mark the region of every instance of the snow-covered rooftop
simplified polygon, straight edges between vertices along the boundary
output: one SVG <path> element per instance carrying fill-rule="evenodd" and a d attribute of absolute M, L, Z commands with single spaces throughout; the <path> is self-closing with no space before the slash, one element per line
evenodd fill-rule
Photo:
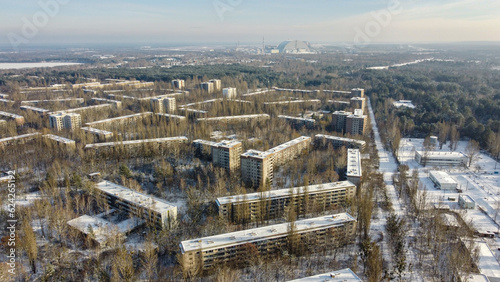
<path fill-rule="evenodd" d="M 49 111 L 49 110 L 37 107 L 29 106 L 20 106 L 20 109 L 27 110 L 29 110 L 41 113 L 48 113 Z"/>
<path fill-rule="evenodd" d="M 350 269 L 348 268 L 346 269 L 338 270 L 326 273 L 316 275 L 299 279 L 288 281 L 291 282 L 325 282 L 329 281 L 336 282 L 355 282 L 359 281 L 359 282 L 363 281 Z"/>
<path fill-rule="evenodd" d="M 58 136 L 51 134 L 47 134 L 42 137 L 45 137 L 55 141 L 66 144 L 75 144 L 75 141 L 70 139 Z"/>
<path fill-rule="evenodd" d="M 311 139 L 310 137 L 306 136 L 300 136 L 300 137 L 279 145 L 268 150 L 265 152 L 272 153 L 276 153 L 286 149 L 297 144 Z"/>
<path fill-rule="evenodd" d="M 416 108 L 412 103 L 412 101 L 410 100 L 399 100 L 401 101 L 397 101 L 393 102 L 393 105 L 397 108 L 404 107 L 413 109 Z"/>
<path fill-rule="evenodd" d="M 283 101 L 265 102 L 262 104 L 267 105 L 283 104 L 296 103 L 321 103 L 321 100 L 317 99 L 311 99 L 309 100 L 297 100 Z"/>
<path fill-rule="evenodd" d="M 182 241 L 180 245 L 182 253 L 183 253 L 200 249 L 207 250 L 236 245 L 255 242 L 268 239 L 282 237 L 287 235 L 289 231 L 289 222 L 263 227 L 239 231 L 201 238 Z M 346 223 L 356 221 L 351 215 L 345 213 L 338 214 L 307 219 L 295 221 L 296 231 L 299 233 L 336 226 L 342 225 Z"/>
<path fill-rule="evenodd" d="M 264 118 L 268 119 L 270 116 L 267 114 L 253 114 L 251 115 L 245 115 L 225 116 L 220 117 L 204 118 L 198 118 L 197 121 L 211 121 L 224 120 L 243 119 L 260 118 Z"/>
<path fill-rule="evenodd" d="M 265 151 L 266 152 L 251 149 L 249 151 L 248 149 L 245 153 L 241 154 L 241 157 L 248 157 L 255 158 L 264 159 L 274 154 L 273 152 Z"/>
<path fill-rule="evenodd" d="M 131 189 L 108 181 L 102 181 L 97 184 L 96 187 L 99 190 L 107 194 L 114 195 L 114 196 L 147 209 L 153 210 L 161 214 L 169 210 L 176 209 L 178 208 L 162 199 L 157 198 Z"/>
<path fill-rule="evenodd" d="M 361 169 L 361 158 L 360 153 L 358 149 L 348 149 L 347 160 L 347 176 L 356 177 L 361 177 L 362 172 Z"/>
<path fill-rule="evenodd" d="M 129 145 L 147 143 L 161 143 L 174 141 L 178 141 L 187 142 L 188 138 L 184 136 L 180 136 L 178 137 L 158 138 L 152 139 L 132 140 L 132 141 L 110 142 L 103 143 L 87 144 L 84 149 L 102 147 L 121 145 Z"/>
<path fill-rule="evenodd" d="M 457 182 L 447 173 L 443 171 L 437 171 L 433 170 L 435 171 L 429 171 L 430 175 L 432 175 L 432 177 L 441 184 L 457 184 Z"/>
<path fill-rule="evenodd" d="M 317 120 L 306 118 L 297 117 L 282 115 L 278 115 L 278 118 L 281 118 L 290 120 L 305 121 L 315 123 L 316 121 Z"/>
<path fill-rule="evenodd" d="M 98 129 L 90 127 L 82 127 L 81 130 L 87 131 L 91 133 L 102 134 L 113 134 L 112 132 Z"/>
<path fill-rule="evenodd" d="M 88 123 L 85 124 L 88 126 L 89 126 L 106 123 L 124 120 L 129 119 L 137 118 L 145 116 L 150 116 L 154 113 L 150 112 L 142 112 L 144 113 L 139 113 L 135 114 L 122 116 L 118 117 L 101 120 Z"/>
<path fill-rule="evenodd" d="M 180 120 L 184 120 L 186 119 L 185 116 L 176 115 L 172 114 L 162 113 L 156 113 L 156 115 L 165 117 L 178 119 Z"/>
<path fill-rule="evenodd" d="M 356 187 L 353 183 L 349 181 L 340 181 L 338 182 L 326 183 L 315 185 L 297 187 L 274 190 L 264 192 L 260 192 L 245 194 L 222 197 L 218 197 L 216 201 L 217 205 L 224 205 L 230 203 L 234 203 L 244 201 L 248 202 L 259 201 L 263 198 L 276 198 L 289 197 L 292 193 L 296 195 L 303 194 L 306 189 L 310 194 L 314 194 L 318 192 L 325 192 L 331 190 L 333 190 L 350 187 Z"/>
<path fill-rule="evenodd" d="M 35 138 L 33 137 L 37 136 L 41 134 L 37 132 L 36 133 L 32 133 L 11 137 L 0 139 L 0 144 L 3 143 L 12 141 L 17 140 L 24 139 Z"/>
<path fill-rule="evenodd" d="M 13 118 L 15 119 L 20 118 L 24 118 L 24 117 L 19 115 L 7 112 L 1 111 L 0 112 L 0 116 L 3 116 Z"/>

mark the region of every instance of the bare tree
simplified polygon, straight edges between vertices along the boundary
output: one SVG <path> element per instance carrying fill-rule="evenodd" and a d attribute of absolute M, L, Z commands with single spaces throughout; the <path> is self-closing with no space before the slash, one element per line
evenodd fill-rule
<path fill-rule="evenodd" d="M 467 167 L 471 167 L 471 166 L 478 158 L 480 153 L 480 149 L 479 144 L 478 142 L 474 140 L 470 140 L 468 144 L 465 149 L 465 153 L 467 156 L 468 160 Z"/>

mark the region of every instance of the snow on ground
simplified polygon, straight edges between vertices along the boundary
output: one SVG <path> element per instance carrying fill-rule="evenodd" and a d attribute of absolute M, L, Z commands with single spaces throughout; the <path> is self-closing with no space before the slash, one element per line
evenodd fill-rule
<path fill-rule="evenodd" d="M 497 210 L 500 212 L 500 175 L 493 172 L 500 170 L 500 164 L 497 164 L 497 168 L 495 171 L 495 160 L 485 154 L 481 153 L 477 161 L 471 165 L 471 168 L 457 167 L 423 167 L 414 160 L 415 151 L 423 150 L 423 139 L 407 138 L 409 139 L 402 139 L 398 156 L 400 162 L 408 165 L 411 170 L 417 169 L 419 172 L 420 183 L 424 184 L 432 204 L 439 205 L 439 204 L 448 203 L 452 209 L 460 209 L 456 203 L 446 200 L 450 197 L 458 198 L 459 193 L 456 191 L 448 191 L 437 189 L 429 178 L 429 170 L 438 170 L 447 172 L 458 184 L 458 188 L 462 190 L 464 194 L 468 194 L 476 203 L 476 209 L 466 212 L 464 220 L 473 222 L 474 227 L 479 230 L 484 230 L 497 231 L 500 220 L 500 214 L 497 217 L 496 224 L 494 220 Z M 468 142 L 459 140 L 456 152 L 464 152 Z M 437 145 L 435 151 L 449 152 L 448 144 L 445 144 L 441 150 Z M 485 210 L 486 214 L 480 211 L 479 207 Z"/>

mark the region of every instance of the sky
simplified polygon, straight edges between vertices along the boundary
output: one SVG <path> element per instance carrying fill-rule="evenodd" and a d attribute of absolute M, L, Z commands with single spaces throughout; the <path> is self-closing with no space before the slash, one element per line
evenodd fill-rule
<path fill-rule="evenodd" d="M 318 43 L 344 43 L 348 44 L 377 43 L 455 42 L 470 41 L 500 41 L 500 1 L 496 0 L 342 0 L 193 0 L 184 1 L 156 0 L 137 1 L 123 0 L 89 0 L 85 1 L 69 0 L 46 0 L 24 1 L 0 0 L 1 9 L 0 24 L 0 45 L 23 47 L 40 44 L 66 45 L 105 44 L 125 44 L 150 45 L 184 43 L 248 43 L 261 44 L 263 37 L 268 44 L 276 44 L 282 41 L 295 39 Z"/>

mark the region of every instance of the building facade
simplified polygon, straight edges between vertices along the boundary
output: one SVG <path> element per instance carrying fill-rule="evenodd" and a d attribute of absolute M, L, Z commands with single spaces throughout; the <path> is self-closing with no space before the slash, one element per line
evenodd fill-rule
<path fill-rule="evenodd" d="M 95 186 L 97 191 L 103 195 L 107 201 L 108 205 L 126 212 L 155 224 L 160 227 L 166 229 L 171 228 L 175 223 L 177 219 L 177 207 L 161 199 L 144 194 L 123 186 L 107 181 L 102 181 Z"/>
<path fill-rule="evenodd" d="M 180 244 L 181 264 L 184 271 L 199 270 L 207 270 L 218 265 L 231 265 L 243 267 L 248 265 L 247 260 L 259 257 L 263 259 L 271 259 L 281 255 L 283 251 L 299 247 L 306 249 L 310 252 L 318 251 L 322 248 L 334 248 L 349 243 L 355 234 L 356 220 L 350 215 L 346 213 L 332 215 L 295 221 L 293 226 L 289 223 L 284 223 L 201 238 L 182 241 Z M 292 242 L 296 246 L 291 246 Z"/>
<path fill-rule="evenodd" d="M 254 150 L 249 150 L 240 156 L 241 164 L 241 170 L 242 180 L 247 186 L 256 187 L 260 187 L 266 185 L 267 183 L 271 184 L 273 180 L 273 166 L 274 158 L 273 153 Z"/>
<path fill-rule="evenodd" d="M 284 217 L 286 208 L 291 206 L 295 207 L 297 215 L 304 215 L 313 212 L 325 211 L 335 209 L 340 207 L 354 197 L 356 192 L 356 186 L 352 183 L 348 181 L 342 181 L 340 182 L 327 183 L 316 185 L 312 185 L 305 187 L 297 187 L 231 196 L 217 198 L 216 202 L 218 209 L 219 216 L 237 224 L 262 220 L 268 220 Z"/>
<path fill-rule="evenodd" d="M 223 91 L 223 97 L 227 99 L 233 99 L 237 97 L 237 92 L 236 88 L 224 88 Z"/>
<path fill-rule="evenodd" d="M 353 109 L 361 109 L 363 114 L 364 111 L 365 105 L 365 98 L 357 97 L 352 97 L 350 100 L 350 107 Z"/>
<path fill-rule="evenodd" d="M 420 165 L 427 166 L 463 166 L 467 164 L 468 159 L 466 155 L 460 152 L 452 152 L 430 151 L 415 151 L 415 159 Z"/>
<path fill-rule="evenodd" d="M 363 98 L 364 96 L 364 89 L 359 88 L 355 88 L 351 90 L 351 95 L 354 97 L 359 97 Z"/>
<path fill-rule="evenodd" d="M 172 87 L 175 89 L 184 89 L 185 87 L 185 81 L 180 79 L 175 79 L 177 80 L 172 80 Z"/>
<path fill-rule="evenodd" d="M 176 109 L 176 99 L 173 97 L 163 97 L 161 98 L 154 98 L 150 100 L 152 111 L 156 113 L 175 113 Z"/>
<path fill-rule="evenodd" d="M 311 138 L 307 136 L 302 136 L 295 139 L 282 144 L 278 146 L 272 148 L 267 151 L 268 153 L 272 153 L 274 158 L 273 163 L 274 166 L 279 166 L 293 159 L 303 152 L 304 150 L 308 149 L 311 142 Z"/>
<path fill-rule="evenodd" d="M 210 82 L 202 82 L 200 86 L 202 90 L 204 90 L 208 92 L 209 93 L 213 93 L 214 91 L 214 83 Z"/>
<path fill-rule="evenodd" d="M 58 114 L 53 114 L 49 116 L 49 119 L 50 127 L 55 129 L 58 131 L 60 131 L 64 129 L 74 130 L 81 127 L 81 118 L 80 114 L 72 113 L 56 113 Z"/>
<path fill-rule="evenodd" d="M 214 144 L 211 148 L 212 157 L 213 163 L 216 166 L 222 167 L 229 171 L 235 171 L 240 168 L 240 156 L 242 153 L 242 142 L 234 140 L 229 141 L 227 140 L 222 141 Z"/>
<path fill-rule="evenodd" d="M 335 111 L 332 115 L 332 124 L 336 132 L 345 133 L 346 133 L 347 119 L 348 116 L 352 115 L 352 112 L 339 111 Z"/>
<path fill-rule="evenodd" d="M 368 117 L 365 115 L 363 115 L 361 110 L 356 110 L 354 114 L 348 116 L 346 120 L 346 126 L 345 133 L 352 135 L 364 135 L 366 130 Z"/>

